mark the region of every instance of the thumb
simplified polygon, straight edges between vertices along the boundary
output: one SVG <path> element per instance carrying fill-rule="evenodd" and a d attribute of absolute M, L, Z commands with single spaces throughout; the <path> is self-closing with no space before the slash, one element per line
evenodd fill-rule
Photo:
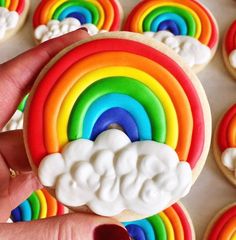
<path fill-rule="evenodd" d="M 13 239 L 17 236 L 17 240 L 26 240 L 30 239 L 39 240 L 75 240 L 130 240 L 127 232 L 115 219 L 102 217 L 89 214 L 74 214 L 69 214 L 58 217 L 54 217 L 37 221 L 25 222 L 10 224 L 5 223 L 0 225 L 0 239 L 8 240 Z"/>

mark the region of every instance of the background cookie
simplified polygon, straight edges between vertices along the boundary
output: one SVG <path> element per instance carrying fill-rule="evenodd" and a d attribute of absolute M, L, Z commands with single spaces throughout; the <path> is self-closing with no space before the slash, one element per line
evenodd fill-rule
<path fill-rule="evenodd" d="M 234 78 L 235 80 L 236 78 L 236 19 L 231 25 L 227 31 L 223 42 L 223 55 L 226 67 Z"/>
<path fill-rule="evenodd" d="M 122 18 L 123 13 L 122 12 L 121 6 L 118 0 L 109 0 L 111 1 L 103 0 L 81 0 L 83 1 L 77 0 L 71 1 L 64 0 L 59 2 L 55 0 L 50 0 L 46 1 L 41 1 L 34 13 L 33 21 L 33 25 L 35 29 L 34 34 L 35 39 L 39 42 L 43 42 L 56 37 L 60 36 L 64 34 L 75 30 L 82 27 L 86 27 L 90 35 L 96 34 L 100 31 L 116 31 L 120 29 Z"/>
<path fill-rule="evenodd" d="M 187 211 L 182 204 L 177 203 L 160 213 L 146 219 L 131 222 L 127 222 L 123 223 L 129 233 L 131 238 L 135 240 L 176 240 L 174 239 L 183 240 L 195 240 L 195 235 L 194 228 L 190 217 Z"/>
<path fill-rule="evenodd" d="M 142 33 L 148 36 L 152 37 L 164 43 L 170 47 L 175 51 L 192 67 L 195 72 L 199 72 L 201 70 L 207 65 L 214 55 L 218 44 L 218 27 L 215 19 L 209 11 L 202 4 L 194 0 L 148 0 L 142 1 L 132 10 L 127 19 L 123 30 Z"/>
<path fill-rule="evenodd" d="M 213 220 L 212 220 L 207 228 L 204 238 L 204 240 L 223 240 L 230 239 L 234 240 L 236 237 L 236 205 L 235 203 L 233 204 L 228 206 L 219 212 Z"/>
<path fill-rule="evenodd" d="M 28 97 L 28 95 L 26 95 L 19 105 L 16 111 L 9 121 L 8 122 L 4 127 L 2 130 L 2 132 L 8 131 L 11 130 L 23 129 L 23 114 L 26 104 Z"/>
<path fill-rule="evenodd" d="M 23 202 L 11 212 L 11 220 L 14 222 L 28 221 L 42 219 L 48 217 L 57 216 L 62 215 L 67 212 L 67 209 L 53 197 L 48 193 L 46 189 L 41 189 L 32 193 L 28 199 L 27 199 Z"/>
<path fill-rule="evenodd" d="M 215 157 L 217 164 L 222 172 L 229 181 L 235 185 L 236 185 L 236 176 L 235 171 L 236 167 L 235 162 L 236 164 L 236 104 L 234 104 L 224 115 L 223 117 L 220 121 L 215 131 L 214 138 L 213 148 Z"/>
<path fill-rule="evenodd" d="M 121 221 L 147 216 L 162 210 L 171 205 L 188 192 L 192 182 L 191 167 L 193 176 L 193 182 L 197 178 L 205 162 L 209 147 L 211 132 L 211 116 L 207 100 L 203 88 L 196 77 L 169 48 L 162 44 L 138 34 L 127 33 L 104 33 L 89 38 L 70 47 L 56 57 L 41 73 L 34 86 L 26 109 L 24 135 L 29 158 L 36 173 L 39 166 L 39 176 L 44 185 L 55 189 L 57 197 L 62 203 L 74 208 L 79 206 L 77 194 L 89 184 L 87 194 L 78 194 L 86 198 L 95 197 L 96 201 L 82 200 L 96 213 L 107 216 L 116 215 L 124 209 L 135 209 L 136 214 L 123 214 L 118 217 Z M 75 159 L 71 153 L 78 148 L 77 144 L 83 144 L 83 156 L 91 154 L 97 155 L 91 162 L 97 162 L 96 172 L 89 161 L 85 166 L 74 164 Z M 124 201 L 119 194 L 119 174 L 126 174 L 126 169 L 131 175 L 130 180 L 122 180 L 123 189 L 133 200 Z M 112 159 L 117 157 L 117 148 L 123 155 L 119 159 L 126 162 L 120 165 L 116 183 L 113 178 L 115 173 Z M 147 171 L 141 181 L 141 186 L 147 177 L 152 176 L 139 195 L 140 183 L 134 183 L 134 174 L 143 174 L 142 171 Z M 76 174 L 71 178 L 64 166 L 63 156 L 70 161 L 68 167 L 76 168 L 71 173 Z M 162 197 L 152 205 L 149 201 L 156 197 L 156 187 L 161 189 Z M 109 175 L 111 172 L 111 179 L 105 183 L 104 188 L 99 182 L 100 177 Z M 119 130 L 107 131 L 111 124 L 118 124 L 128 136 Z M 79 171 L 86 172 L 86 183 L 76 183 L 74 179 L 81 181 Z M 140 172 L 134 171 L 134 165 L 139 164 L 136 159 L 143 159 L 140 168 Z M 62 187 L 64 180 L 56 181 L 58 174 L 66 178 L 66 186 Z M 155 156 L 157 149 L 163 150 L 163 155 Z M 107 159 L 108 165 L 101 163 L 101 159 Z M 123 160 L 129 155 L 134 161 Z M 137 205 L 134 198 L 131 192 L 137 197 Z M 80 138 L 94 141 L 83 140 L 73 141 Z M 100 148 L 108 150 L 96 152 Z M 144 205 L 144 200 L 151 204 Z M 63 148 L 63 154 L 58 153 Z M 114 204 L 110 199 L 114 197 Z M 154 140 L 149 142 L 141 140 Z M 93 149 L 89 147 L 92 142 Z M 152 181 L 157 181 L 156 186 Z M 57 166 L 53 163 L 58 161 Z M 119 203 L 115 204 L 117 198 Z M 100 190 L 95 190 L 98 186 Z M 127 162 L 131 161 L 129 166 Z"/>
<path fill-rule="evenodd" d="M 25 21 L 29 8 L 29 0 L 1 0 L 0 3 L 0 16 L 1 20 L 0 25 L 0 43 L 6 40 L 15 34 L 23 25 Z"/>

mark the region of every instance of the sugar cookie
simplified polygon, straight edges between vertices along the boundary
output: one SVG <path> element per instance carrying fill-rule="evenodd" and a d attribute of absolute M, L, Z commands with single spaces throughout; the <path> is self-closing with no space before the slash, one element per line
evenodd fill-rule
<path fill-rule="evenodd" d="M 232 184 L 236 185 L 236 171 L 235 173 L 236 167 L 236 104 L 235 104 L 226 112 L 216 128 L 214 136 L 214 139 L 213 148 L 216 162 L 222 172 L 225 176 Z"/>
<path fill-rule="evenodd" d="M 42 0 L 36 9 L 33 19 L 34 32 L 34 36 L 37 42 L 43 42 L 48 40 L 54 38 L 83 27 L 87 28 L 89 34 L 92 35 L 96 34 L 102 31 L 115 31 L 119 30 L 122 20 L 123 12 L 120 4 L 118 0 L 109 0 L 111 1 L 103 0 L 60 0 L 62 1 L 52 0 L 44 1 Z"/>
<path fill-rule="evenodd" d="M 223 42 L 223 55 L 225 64 L 228 70 L 234 78 L 235 80 L 236 78 L 236 19 L 231 25 L 227 31 Z"/>
<path fill-rule="evenodd" d="M 29 0 L 0 0 L 0 20 L 1 18 L 0 25 L 0 43 L 6 40 L 14 35 L 23 25 L 26 19 L 29 8 Z"/>
<path fill-rule="evenodd" d="M 127 222 L 123 223 L 130 235 L 131 239 L 136 240 L 195 240 L 195 235 L 194 228 L 190 217 L 187 211 L 182 204 L 176 203 L 162 212 L 145 219 L 135 221 L 131 222 Z"/>
<path fill-rule="evenodd" d="M 207 228 L 204 238 L 204 240 L 221 240 L 232 239 L 232 240 L 236 239 L 236 204 L 234 203 L 221 210 L 210 223 Z"/>
<path fill-rule="evenodd" d="M 129 15 L 124 26 L 124 30 L 134 32 L 142 33 L 159 41 L 165 44 L 171 48 L 183 58 L 190 67 L 192 67 L 195 72 L 201 71 L 210 61 L 214 56 L 218 43 L 219 36 L 217 23 L 215 19 L 208 9 L 202 5 L 199 1 L 191 0 L 145 0 L 147 1 L 142 1 L 136 5 Z"/>
<path fill-rule="evenodd" d="M 50 195 L 46 189 L 41 189 L 32 193 L 29 198 L 22 202 L 19 206 L 12 210 L 11 215 L 11 220 L 14 222 L 28 221 L 41 219 L 49 217 L 62 215 L 66 213 L 67 209 L 53 197 Z"/>
<path fill-rule="evenodd" d="M 99 34 L 77 43 L 66 49 L 50 62 L 48 66 L 42 71 L 32 90 L 26 110 L 25 117 L 24 137 L 29 159 L 44 186 L 49 187 L 60 202 L 76 210 L 80 210 L 80 206 L 86 205 L 95 213 L 106 216 L 115 216 L 122 221 L 141 218 L 152 215 L 168 207 L 187 194 L 192 184 L 198 176 L 205 162 L 209 147 L 211 135 L 211 114 L 205 93 L 198 79 L 174 52 L 164 45 L 142 35 L 128 32 L 115 32 Z M 114 129 L 114 124 L 124 131 Z M 121 212 L 126 209 L 131 210 L 126 214 Z"/>

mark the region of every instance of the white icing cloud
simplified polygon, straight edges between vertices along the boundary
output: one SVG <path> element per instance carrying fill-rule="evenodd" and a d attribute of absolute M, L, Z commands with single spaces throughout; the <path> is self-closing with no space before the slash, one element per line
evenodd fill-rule
<path fill-rule="evenodd" d="M 6 8 L 2 7 L 0 7 L 0 39 L 2 39 L 5 35 L 7 31 L 16 27 L 18 23 L 19 19 L 19 15 L 18 13 L 14 11 L 10 11 Z"/>
<path fill-rule="evenodd" d="M 232 51 L 229 56 L 229 61 L 232 67 L 235 68 L 236 68 L 236 49 Z"/>
<path fill-rule="evenodd" d="M 12 117 L 5 126 L 2 130 L 2 132 L 12 130 L 23 129 L 23 113 L 21 111 L 17 110 Z"/>
<path fill-rule="evenodd" d="M 41 162 L 38 171 L 39 177 L 43 185 L 54 188 L 59 201 L 69 206 L 74 207 L 86 205 L 94 212 L 100 215 L 109 216 L 117 215 L 125 209 L 131 210 L 139 214 L 146 215 L 152 215 L 163 210 L 184 196 L 189 192 L 192 182 L 192 173 L 189 164 L 185 162 L 180 162 L 176 153 L 173 149 L 166 145 L 152 141 L 143 141 L 131 143 L 128 137 L 122 131 L 115 129 L 111 129 L 100 134 L 94 142 L 89 140 L 82 139 L 71 142 L 66 145 L 61 154 L 57 153 L 46 156 Z"/>
<path fill-rule="evenodd" d="M 160 41 L 165 44 L 171 48 L 182 57 L 189 66 L 192 67 L 195 65 L 206 64 L 210 61 L 211 57 L 211 51 L 209 47 L 203 44 L 195 38 L 187 36 L 182 36 L 180 35 L 176 36 L 171 33 L 172 32 L 166 31 L 161 31 L 157 32 L 145 32 L 144 35 L 155 38 L 156 40 Z"/>
<path fill-rule="evenodd" d="M 235 177 L 236 175 L 236 148 L 228 148 L 222 153 L 221 158 L 221 160 L 224 166 L 228 168 L 230 171 L 234 171 L 235 173 Z"/>
<path fill-rule="evenodd" d="M 65 34 L 76 30 L 83 27 L 87 28 L 88 32 L 90 35 L 94 35 L 100 32 L 103 32 L 104 30 L 99 31 L 97 27 L 93 24 L 87 24 L 81 25 L 80 21 L 75 18 L 67 18 L 62 21 L 61 22 L 57 20 L 52 20 L 47 23 L 47 25 L 41 25 L 36 28 L 34 34 L 35 38 L 41 43 L 54 38 L 61 36 Z"/>

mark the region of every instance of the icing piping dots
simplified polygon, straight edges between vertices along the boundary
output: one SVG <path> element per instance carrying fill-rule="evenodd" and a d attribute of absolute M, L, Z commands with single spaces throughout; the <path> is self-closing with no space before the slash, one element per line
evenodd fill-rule
<path fill-rule="evenodd" d="M 78 20 L 82 24 L 93 24 L 100 30 L 115 31 L 119 29 L 121 20 L 121 15 L 119 3 L 115 0 L 109 0 L 111 1 L 103 0 L 68 0 L 63 0 L 59 1 L 55 0 L 50 0 L 46 1 L 41 1 L 36 10 L 33 19 L 34 29 L 40 25 L 45 25 L 51 20 L 55 20 L 62 21 L 67 18 L 74 18 Z"/>
<path fill-rule="evenodd" d="M 184 211 L 182 206 L 177 203 L 160 213 L 148 218 L 136 221 L 123 223 L 128 231 L 131 238 L 135 240 L 175 240 L 192 240 L 195 233 L 191 226 L 191 221 Z"/>
<path fill-rule="evenodd" d="M 116 38 L 106 38 L 87 42 L 75 48 L 63 56 L 45 75 L 39 85 L 32 99 L 28 114 L 27 140 L 30 153 L 35 165 L 39 166 L 40 162 L 47 154 L 59 152 L 67 142 L 81 138 L 90 139 L 108 128 L 113 120 L 107 112 L 120 108 L 124 109 L 123 113 L 133 124 L 125 127 L 121 121 L 116 122 L 124 129 L 131 128 L 126 133 L 130 138 L 130 131 L 136 140 L 152 140 L 169 145 L 177 152 L 180 160 L 186 161 L 194 168 L 202 152 L 205 134 L 203 113 L 199 97 L 189 78 L 181 68 L 171 59 L 157 50 L 146 45 L 132 40 Z M 98 122 L 103 122 L 103 125 L 98 126 Z M 119 93 L 118 97 L 113 93 Z M 133 89 L 138 89 L 134 93 Z M 135 109 L 140 109 L 139 113 Z M 37 122 L 37 128 L 34 127 Z"/>
<path fill-rule="evenodd" d="M 226 34 L 225 41 L 225 46 L 226 52 L 229 58 L 229 61 L 232 67 L 236 69 L 236 19 L 231 25 L 229 29 Z"/>
<path fill-rule="evenodd" d="M 20 204 L 19 206 L 12 210 L 11 214 L 11 218 L 13 222 L 28 221 L 42 219 L 47 217 L 63 215 L 65 212 L 65 207 L 49 194 L 46 189 L 42 189 L 36 191 L 31 194 L 29 198 Z"/>
<path fill-rule="evenodd" d="M 206 236 L 206 240 L 219 240 L 232 239 L 232 240 L 236 238 L 236 233 L 235 235 L 236 229 L 236 206 L 234 203 L 233 205 L 229 207 L 221 214 L 220 214 L 211 228 L 209 233 L 207 237 Z"/>
<path fill-rule="evenodd" d="M 234 171 L 235 171 L 236 167 L 236 104 L 234 104 L 226 113 L 221 121 L 219 125 L 217 138 L 218 142 L 218 145 L 222 155 L 221 154 L 221 159 L 223 163 L 229 170 Z"/>
<path fill-rule="evenodd" d="M 211 15 L 206 8 L 205 8 L 198 2 L 194 0 L 152 0 L 148 1 L 141 1 L 132 11 L 129 15 L 125 24 L 124 30 L 141 33 L 148 32 L 169 31 L 175 35 L 189 36 L 194 38 L 198 40 L 203 44 L 207 46 L 211 49 L 215 47 L 218 41 L 218 31 L 214 21 Z"/>

